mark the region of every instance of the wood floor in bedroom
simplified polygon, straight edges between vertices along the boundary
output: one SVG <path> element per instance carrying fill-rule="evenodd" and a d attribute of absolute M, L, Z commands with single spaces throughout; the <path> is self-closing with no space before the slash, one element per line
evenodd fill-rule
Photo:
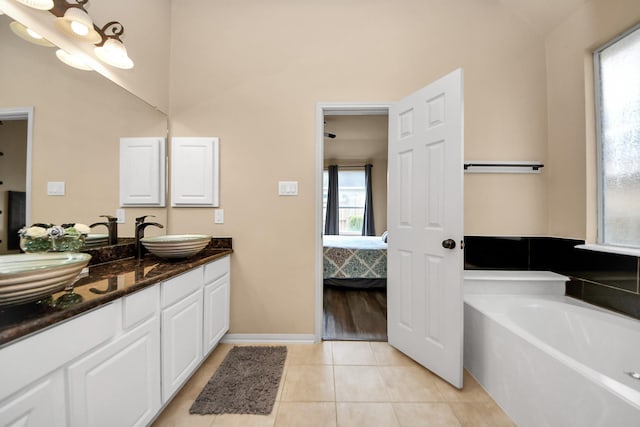
<path fill-rule="evenodd" d="M 329 286 L 325 286 L 323 292 L 323 340 L 382 341 L 387 341 L 387 308 L 386 289 L 354 289 Z"/>

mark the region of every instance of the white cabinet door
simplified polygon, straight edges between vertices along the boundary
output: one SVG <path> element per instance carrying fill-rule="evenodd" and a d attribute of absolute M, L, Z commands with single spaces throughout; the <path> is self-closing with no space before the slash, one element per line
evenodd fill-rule
<path fill-rule="evenodd" d="M 120 143 L 120 203 L 121 207 L 134 206 L 165 206 L 165 139 L 158 137 L 148 137 L 146 138 L 121 138 Z"/>
<path fill-rule="evenodd" d="M 204 354 L 209 353 L 215 346 L 229 329 L 229 307 L 230 285 L 229 274 L 227 274 L 212 283 L 205 285 L 204 292 L 204 329 L 203 336 Z"/>
<path fill-rule="evenodd" d="M 202 358 L 202 317 L 203 293 L 201 289 L 162 311 L 162 390 L 163 404 L 171 397 L 199 364 Z"/>
<path fill-rule="evenodd" d="M 53 374 L 39 380 L 33 384 L 6 399 L 0 403 L 0 426 L 44 426 L 59 427 L 66 426 L 65 386 L 63 372 L 59 370 Z"/>
<path fill-rule="evenodd" d="M 219 205 L 219 157 L 218 153 L 219 147 L 219 139 L 214 137 L 204 137 L 200 138 L 190 137 L 173 137 L 172 141 L 171 154 L 171 192 L 172 206 L 204 206 L 215 207 Z"/>
<path fill-rule="evenodd" d="M 148 424 L 161 407 L 160 384 L 160 332 L 159 317 L 155 316 L 126 334 L 69 366 L 68 370 L 69 402 L 71 426 L 85 427 L 92 426 L 143 426 Z"/>

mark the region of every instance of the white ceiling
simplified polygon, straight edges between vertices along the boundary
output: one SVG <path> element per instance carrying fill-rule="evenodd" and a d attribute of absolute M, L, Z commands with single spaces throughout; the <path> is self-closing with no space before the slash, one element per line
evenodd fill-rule
<path fill-rule="evenodd" d="M 499 0 L 500 3 L 533 27 L 536 31 L 545 36 L 581 6 L 592 0 Z"/>
<path fill-rule="evenodd" d="M 388 121 L 388 115 L 335 115 L 333 116 L 325 116 L 325 132 L 337 134 L 335 139 L 324 138 L 324 159 L 329 160 L 360 160 L 381 159 L 387 157 Z"/>

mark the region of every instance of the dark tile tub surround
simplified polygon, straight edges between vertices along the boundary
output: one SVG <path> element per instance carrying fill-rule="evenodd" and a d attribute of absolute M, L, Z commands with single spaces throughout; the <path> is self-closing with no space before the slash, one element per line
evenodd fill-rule
<path fill-rule="evenodd" d="M 66 292 L 63 291 L 41 301 L 20 305 L 0 308 L 0 346 L 110 302 L 128 294 L 160 282 L 229 254 L 233 252 L 231 238 L 214 238 L 204 250 L 195 256 L 187 259 L 165 260 L 146 253 L 142 262 L 137 262 L 133 256 L 93 265 L 90 265 L 88 276 L 80 278 L 74 285 L 74 292 L 83 298 L 79 303 L 63 307 L 54 302 Z M 104 259 L 109 258 L 105 254 Z"/>
<path fill-rule="evenodd" d="M 640 319 L 640 306 L 639 257 L 614 254 L 574 248 L 576 245 L 583 244 L 581 240 L 546 237 L 506 237 L 484 236 L 465 236 L 465 269 L 539 270 L 549 270 L 571 277 L 566 287 L 566 295 Z"/>

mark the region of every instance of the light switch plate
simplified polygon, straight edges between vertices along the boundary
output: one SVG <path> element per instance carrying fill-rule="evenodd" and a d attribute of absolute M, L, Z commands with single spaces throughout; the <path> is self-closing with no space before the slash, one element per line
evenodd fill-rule
<path fill-rule="evenodd" d="M 117 221 L 116 222 L 120 224 L 124 224 L 126 221 L 125 210 L 123 209 L 117 209 L 116 212 Z"/>
<path fill-rule="evenodd" d="M 298 195 L 298 181 L 278 181 L 278 194 L 282 196 L 294 196 Z"/>
<path fill-rule="evenodd" d="M 61 196 L 65 195 L 65 182 L 47 182 L 47 194 L 51 196 Z"/>
<path fill-rule="evenodd" d="M 219 224 L 223 224 L 224 222 L 224 210 L 222 209 L 215 209 L 214 212 L 214 223 Z"/>

